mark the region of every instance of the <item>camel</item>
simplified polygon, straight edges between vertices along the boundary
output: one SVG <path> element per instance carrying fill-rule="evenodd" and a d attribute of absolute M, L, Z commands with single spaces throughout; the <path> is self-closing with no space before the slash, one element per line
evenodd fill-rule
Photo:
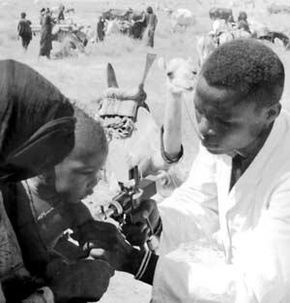
<path fill-rule="evenodd" d="M 194 25 L 195 21 L 194 15 L 193 14 L 190 10 L 181 8 L 178 9 L 174 11 L 172 10 L 168 11 L 168 16 L 169 14 L 171 23 L 172 31 L 175 32 L 179 29 L 182 31 L 186 31 L 188 27 Z"/>
<path fill-rule="evenodd" d="M 108 182 L 120 181 L 125 182 L 128 178 L 128 171 L 133 167 L 138 166 L 141 177 L 145 177 L 149 175 L 158 175 L 159 171 L 167 168 L 160 154 L 160 129 L 149 111 L 148 105 L 145 102 L 146 94 L 143 89 L 144 83 L 146 77 L 145 73 L 142 81 L 138 88 L 130 92 L 123 90 L 119 88 L 114 69 L 111 65 L 108 65 L 107 72 L 107 80 L 108 88 L 105 92 L 103 100 L 101 101 L 102 105 L 98 113 L 99 116 L 104 118 L 105 111 L 110 114 L 103 121 L 108 135 L 109 147 L 109 152 L 106 165 L 106 171 Z M 123 123 L 122 129 L 116 133 L 113 128 L 114 135 L 110 134 L 111 128 L 108 127 L 107 121 L 110 122 L 110 119 L 117 119 L 118 123 Z M 118 99 L 117 106 L 112 100 Z M 125 126 L 123 120 L 126 119 Z M 118 110 L 119 114 L 114 111 Z"/>
<path fill-rule="evenodd" d="M 119 20 L 115 19 L 111 20 L 106 20 L 105 36 L 108 36 L 116 34 L 120 34 L 121 32 L 120 28 L 120 24 Z"/>
<path fill-rule="evenodd" d="M 188 91 L 192 91 L 194 88 L 194 84 L 197 72 L 195 68 L 194 69 L 194 64 L 191 58 L 189 58 L 186 60 L 182 58 L 174 58 L 167 62 L 165 58 L 161 57 L 158 62 L 160 68 L 165 71 L 167 77 L 166 80 L 167 91 L 172 93 L 176 93 Z"/>
<path fill-rule="evenodd" d="M 201 66 L 205 60 L 212 52 L 215 48 L 222 44 L 230 41 L 236 39 L 249 38 L 253 36 L 248 32 L 244 30 L 240 29 L 234 29 L 232 30 L 228 29 L 222 31 L 215 35 L 213 32 L 206 34 L 197 37 L 197 42 L 196 47 L 198 58 L 198 64 L 201 68 Z"/>
<path fill-rule="evenodd" d="M 112 188 L 120 181 L 125 182 L 128 178 L 128 171 L 135 166 L 138 166 L 141 177 L 149 176 L 163 185 L 172 186 L 172 183 L 177 184 L 175 178 L 166 173 L 173 164 L 166 162 L 161 153 L 161 141 L 160 128 L 157 124 L 146 106 L 141 104 L 137 112 L 134 128 L 131 135 L 125 138 L 119 138 L 109 137 L 109 152 L 106 165 L 106 172 L 108 183 L 113 184 Z M 194 87 L 195 72 L 191 61 L 178 58 L 167 63 L 163 60 L 163 66 L 166 65 L 167 81 L 167 86 L 170 92 L 169 95 L 173 94 L 173 99 L 167 100 L 165 108 L 164 131 L 164 146 L 167 154 L 172 155 L 179 153 L 181 142 L 171 144 L 169 142 L 175 135 L 176 130 L 171 129 L 172 116 L 176 116 L 175 107 L 179 111 L 181 95 L 185 91 L 192 91 Z M 113 68 L 107 68 L 108 89 L 105 95 L 111 94 L 112 90 L 120 91 Z M 138 100 L 144 96 L 143 85 L 139 85 L 138 90 L 131 94 L 127 92 L 127 98 Z M 121 90 L 121 96 L 125 92 Z M 181 133 L 180 128 L 176 131 Z M 101 109 L 98 113 L 103 113 Z"/>
<path fill-rule="evenodd" d="M 182 58 L 174 58 L 168 61 L 163 58 L 160 58 L 158 63 L 160 68 L 166 73 L 166 90 L 167 94 L 164 119 L 164 147 L 167 154 L 176 155 L 180 151 L 180 147 L 182 143 L 182 104 L 185 103 L 184 98 L 185 94 L 194 90 L 197 73 L 191 58 L 186 60 Z"/>

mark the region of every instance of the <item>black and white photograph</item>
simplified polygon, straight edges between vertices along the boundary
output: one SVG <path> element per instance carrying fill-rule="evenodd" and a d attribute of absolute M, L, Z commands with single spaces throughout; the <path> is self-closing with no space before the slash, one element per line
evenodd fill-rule
<path fill-rule="evenodd" d="M 0 303 L 290 303 L 290 4 L 290 0 L 0 0 Z"/>

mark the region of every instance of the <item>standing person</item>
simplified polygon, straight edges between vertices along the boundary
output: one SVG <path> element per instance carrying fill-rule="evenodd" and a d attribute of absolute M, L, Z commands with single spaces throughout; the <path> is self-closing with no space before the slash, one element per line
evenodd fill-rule
<path fill-rule="evenodd" d="M 34 176 L 60 162 L 70 151 L 74 145 L 74 127 L 73 108 L 69 101 L 49 82 L 36 72 L 24 64 L 11 60 L 0 60 L 0 149 L 1 153 L 0 170 L 0 228 L 1 232 L 0 243 L 0 303 L 17 303 L 34 293 L 34 298 L 30 302 L 40 302 L 41 298 L 46 302 L 52 302 L 52 292 L 48 289 L 42 293 L 35 293 L 38 288 L 44 286 L 43 282 L 30 275 L 23 264 L 22 255 L 15 235 L 17 231 L 12 228 L 3 204 L 3 190 L 8 182 L 17 182 Z M 8 290 L 12 291 L 14 298 L 6 295 Z"/>
<path fill-rule="evenodd" d="M 65 20 L 64 12 L 65 10 L 65 6 L 62 4 L 60 4 L 57 18 L 57 23 L 59 23 Z"/>
<path fill-rule="evenodd" d="M 22 45 L 25 50 L 27 50 L 29 44 L 32 39 L 31 21 L 26 19 L 26 13 L 24 12 L 21 13 L 21 18 L 19 22 L 17 27 L 18 35 L 21 39 L 22 41 Z"/>
<path fill-rule="evenodd" d="M 113 244 L 106 240 L 94 242 L 95 247 L 106 249 L 106 253 L 97 250 L 93 253 L 107 257 L 116 268 L 134 274 L 135 278 L 153 285 L 153 302 L 175 302 L 264 303 L 268 302 L 285 303 L 290 301 L 290 143 L 290 115 L 281 108 L 280 100 L 283 92 L 285 75 L 283 63 L 272 49 L 253 39 L 240 39 L 226 43 L 218 48 L 207 58 L 200 71 L 193 101 L 195 109 L 197 132 L 201 143 L 199 152 L 192 166 L 190 174 L 186 182 L 158 206 L 151 200 L 140 203 L 139 210 L 135 208 L 132 220 L 140 224 L 133 226 L 130 233 L 127 225 L 127 239 L 133 243 L 147 238 L 145 220 L 150 221 L 154 232 L 161 232 L 159 255 L 142 250 L 137 250 L 124 241 L 117 230 L 108 230 L 108 238 L 112 232 L 116 240 Z"/>
<path fill-rule="evenodd" d="M 46 10 L 45 8 L 42 8 L 40 11 L 39 24 L 42 25 L 44 16 L 45 16 Z"/>
<path fill-rule="evenodd" d="M 153 11 L 152 7 L 150 6 L 148 6 L 146 12 L 146 17 L 147 31 L 147 35 L 146 40 L 147 38 L 146 45 L 152 47 L 154 47 L 154 37 L 156 28 L 158 21 L 157 16 Z"/>
<path fill-rule="evenodd" d="M 96 40 L 97 42 L 102 41 L 104 40 L 105 34 L 105 19 L 101 16 L 100 16 L 98 21 L 97 24 L 97 35 Z"/>
<path fill-rule="evenodd" d="M 239 14 L 237 22 L 237 28 L 240 29 L 241 29 L 251 34 L 251 32 L 247 18 L 247 13 L 243 11 L 239 12 Z"/>
<path fill-rule="evenodd" d="M 50 53 L 52 49 L 52 32 L 53 22 L 51 14 L 49 9 L 47 8 L 46 10 L 42 10 L 41 13 L 41 20 L 40 18 L 41 26 L 40 46 L 40 49 L 39 56 L 46 56 L 49 60 L 50 58 Z"/>

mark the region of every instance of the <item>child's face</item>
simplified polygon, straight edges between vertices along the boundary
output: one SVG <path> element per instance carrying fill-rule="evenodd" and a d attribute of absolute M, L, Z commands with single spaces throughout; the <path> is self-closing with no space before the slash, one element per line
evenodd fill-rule
<path fill-rule="evenodd" d="M 262 131 L 267 128 L 273 119 L 269 118 L 269 108 L 267 107 L 257 110 L 256 105 L 252 102 L 239 102 L 239 97 L 237 93 L 226 89 L 219 89 L 209 86 L 202 76 L 198 81 L 194 99 L 195 111 L 198 131 L 202 143 L 208 151 L 214 154 L 227 154 L 231 155 L 238 151 L 246 150 L 254 142 L 258 139 Z"/>
<path fill-rule="evenodd" d="M 65 159 L 65 160 L 55 167 L 55 172 L 56 178 L 55 185 L 57 193 L 61 195 L 64 201 L 70 203 L 78 203 L 80 200 L 93 193 L 93 189 L 98 182 L 99 176 L 99 171 L 105 163 L 106 156 L 96 154 L 88 156 L 77 156 L 72 153 L 72 154 Z"/>

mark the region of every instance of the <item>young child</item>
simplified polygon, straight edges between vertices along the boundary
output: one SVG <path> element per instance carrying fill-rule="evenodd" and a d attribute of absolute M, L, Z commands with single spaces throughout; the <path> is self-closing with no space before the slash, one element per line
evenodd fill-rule
<path fill-rule="evenodd" d="M 24 263 L 32 274 L 45 280 L 53 291 L 57 302 L 71 302 L 76 299 L 80 302 L 95 301 L 99 299 L 106 290 L 108 283 L 113 271 L 99 261 L 96 265 L 94 260 L 83 260 L 86 256 L 81 248 L 69 241 L 63 235 L 68 228 L 80 234 L 83 232 L 81 225 L 90 222 L 95 223 L 88 209 L 80 200 L 93 193 L 94 186 L 98 183 L 98 172 L 105 162 L 108 150 L 105 134 L 101 125 L 79 109 L 75 107 L 75 115 L 77 119 L 75 134 L 75 146 L 71 153 L 62 162 L 46 173 L 15 185 L 17 194 L 12 196 L 6 193 L 7 209 L 14 227 L 18 231 L 17 235 L 23 255 Z M 15 187 L 10 189 L 15 191 Z"/>

